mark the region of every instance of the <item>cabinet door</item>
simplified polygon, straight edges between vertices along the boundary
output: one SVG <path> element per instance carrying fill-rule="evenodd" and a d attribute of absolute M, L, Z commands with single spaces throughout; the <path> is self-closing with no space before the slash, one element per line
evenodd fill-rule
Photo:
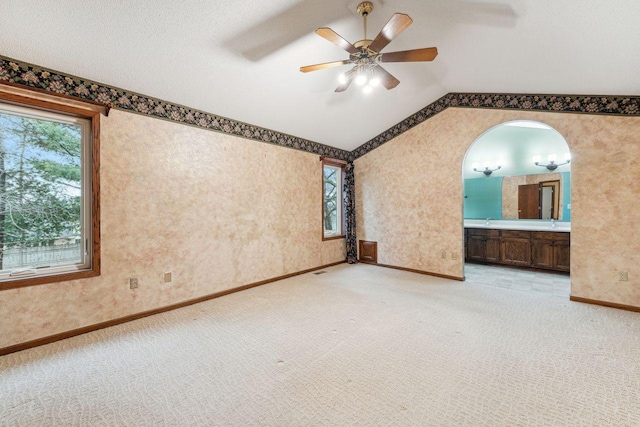
<path fill-rule="evenodd" d="M 485 261 L 490 262 L 494 262 L 498 263 L 501 262 L 501 242 L 500 238 L 486 238 L 485 243 Z"/>
<path fill-rule="evenodd" d="M 570 243 L 565 241 L 554 241 L 554 269 L 562 271 L 570 271 Z"/>
<path fill-rule="evenodd" d="M 531 266 L 531 240 L 526 238 L 503 238 L 502 243 L 502 262 L 505 264 L 525 266 Z"/>
<path fill-rule="evenodd" d="M 377 242 L 368 241 L 360 240 L 359 243 L 359 260 L 363 262 L 373 263 L 377 263 Z"/>
<path fill-rule="evenodd" d="M 552 269 L 554 264 L 553 241 L 549 240 L 541 240 L 533 239 L 532 242 L 532 265 L 536 267 L 543 268 Z"/>
<path fill-rule="evenodd" d="M 481 237 L 469 235 L 467 241 L 467 257 L 469 260 L 484 261 L 484 237 Z"/>

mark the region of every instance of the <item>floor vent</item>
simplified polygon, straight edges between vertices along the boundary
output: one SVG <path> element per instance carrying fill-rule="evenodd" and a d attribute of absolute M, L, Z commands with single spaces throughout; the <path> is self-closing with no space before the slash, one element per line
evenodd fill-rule
<path fill-rule="evenodd" d="M 312 274 L 318 275 L 326 273 L 326 271 L 317 271 L 319 272 L 315 272 Z"/>

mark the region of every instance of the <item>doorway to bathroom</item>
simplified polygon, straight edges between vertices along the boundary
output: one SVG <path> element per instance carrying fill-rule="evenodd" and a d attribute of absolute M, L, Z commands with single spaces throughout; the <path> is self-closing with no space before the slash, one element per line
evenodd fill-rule
<path fill-rule="evenodd" d="M 555 129 L 543 123 L 523 120 L 501 123 L 483 133 L 469 146 L 463 162 L 465 277 L 469 282 L 512 289 L 546 293 L 568 298 L 570 285 L 571 179 L 571 156 L 567 141 Z"/>

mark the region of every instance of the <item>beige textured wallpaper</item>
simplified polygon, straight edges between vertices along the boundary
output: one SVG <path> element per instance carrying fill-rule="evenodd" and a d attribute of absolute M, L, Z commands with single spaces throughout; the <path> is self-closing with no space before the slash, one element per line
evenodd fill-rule
<path fill-rule="evenodd" d="M 3 291 L 0 296 L 0 348 L 128 315 L 165 306 L 251 283 L 343 260 L 346 256 L 344 239 L 321 242 L 321 166 L 317 155 L 248 140 L 120 111 L 112 110 L 109 117 L 102 120 L 101 188 L 102 276 L 95 278 Z M 131 276 L 139 278 L 140 288 L 129 290 L 128 280 Z M 173 283 L 162 283 L 163 271 L 173 271 Z"/>
<path fill-rule="evenodd" d="M 640 307 L 640 241 L 634 232 L 640 223 L 640 209 L 635 205 L 640 196 L 640 117 L 611 117 L 598 115 L 450 108 L 355 161 L 357 224 L 358 239 L 378 241 L 378 262 L 459 277 L 463 276 L 462 162 L 467 149 L 480 134 L 498 124 L 510 120 L 536 120 L 552 126 L 565 137 L 572 153 L 572 187 L 571 294 L 575 296 Z M 629 282 L 618 282 L 618 271 L 629 271 Z M 443 250 L 447 259 L 441 258 Z"/>

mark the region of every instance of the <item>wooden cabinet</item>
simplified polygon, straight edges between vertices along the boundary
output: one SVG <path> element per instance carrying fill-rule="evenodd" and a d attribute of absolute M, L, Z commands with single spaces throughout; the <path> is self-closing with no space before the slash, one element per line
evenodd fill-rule
<path fill-rule="evenodd" d="M 531 263 L 534 267 L 568 272 L 570 269 L 570 242 L 568 233 L 546 232 L 538 232 L 533 234 L 532 243 L 532 258 Z"/>
<path fill-rule="evenodd" d="M 521 231 L 503 230 L 501 235 L 502 263 L 505 264 L 523 266 L 530 266 L 531 262 L 531 232 Z"/>
<path fill-rule="evenodd" d="M 500 230 L 480 229 L 468 229 L 467 240 L 466 257 L 469 259 L 481 262 L 500 262 Z"/>
<path fill-rule="evenodd" d="M 488 263 L 518 266 L 568 272 L 570 271 L 570 233 L 560 232 L 525 231 L 511 230 L 477 229 L 467 228 L 465 232 L 465 260 L 471 262 Z"/>

